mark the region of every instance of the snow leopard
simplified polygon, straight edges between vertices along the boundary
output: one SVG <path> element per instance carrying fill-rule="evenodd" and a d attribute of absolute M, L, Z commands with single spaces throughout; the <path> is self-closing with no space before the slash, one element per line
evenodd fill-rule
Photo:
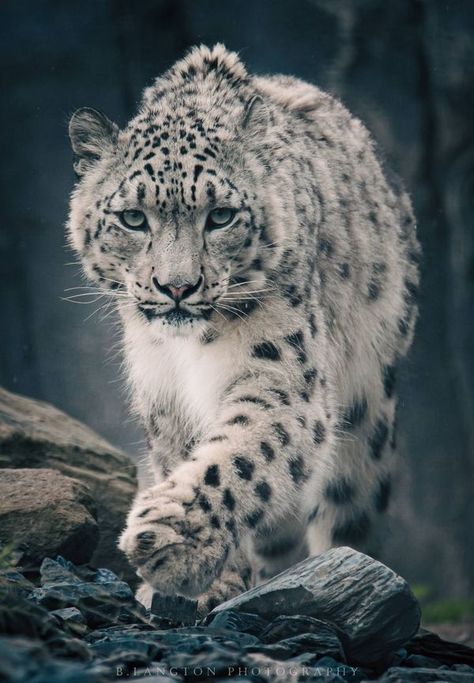
<path fill-rule="evenodd" d="M 122 324 L 124 361 L 133 410 L 144 426 L 153 483 L 137 494 L 118 544 L 145 583 L 137 594 L 146 605 L 153 591 L 198 598 L 203 610 L 280 572 L 302 559 L 344 544 L 374 555 L 385 538 L 387 511 L 397 477 L 395 417 L 397 367 L 411 344 L 416 317 L 421 253 L 410 199 L 404 189 L 389 179 L 368 130 L 337 98 L 293 76 L 252 76 L 236 53 L 220 45 L 195 47 L 145 90 L 137 115 L 122 129 L 95 109 L 83 108 L 74 113 L 68 126 L 77 178 L 71 200 L 67 234 L 88 279 L 113 298 Z"/>

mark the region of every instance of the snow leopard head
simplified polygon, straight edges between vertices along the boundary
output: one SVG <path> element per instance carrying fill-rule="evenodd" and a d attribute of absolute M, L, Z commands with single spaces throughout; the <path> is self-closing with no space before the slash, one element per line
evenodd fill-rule
<path fill-rule="evenodd" d="M 267 158 L 271 141 L 272 111 L 258 94 L 237 55 L 218 45 L 211 50 L 205 47 L 195 48 L 146 90 L 138 115 L 122 130 L 102 113 L 90 108 L 79 109 L 71 118 L 69 132 L 75 159 L 74 165 L 78 180 L 72 195 L 68 232 L 71 245 L 80 256 L 86 276 L 106 288 L 119 290 L 127 296 L 120 297 L 147 324 L 191 329 L 219 314 L 232 317 L 248 312 L 257 302 L 252 295 L 264 282 L 269 261 L 275 257 L 275 238 L 264 181 L 269 174 Z"/>

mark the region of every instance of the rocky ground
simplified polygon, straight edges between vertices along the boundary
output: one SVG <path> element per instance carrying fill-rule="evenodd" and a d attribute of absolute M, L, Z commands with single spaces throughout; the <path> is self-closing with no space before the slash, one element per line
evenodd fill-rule
<path fill-rule="evenodd" d="M 134 599 L 135 575 L 115 548 L 115 541 L 136 488 L 135 470 L 126 457 L 80 424 L 47 405 L 0 391 L 0 500 L 0 680 L 9 683 L 98 683 L 122 679 L 159 682 L 196 680 L 215 681 L 237 678 L 241 681 L 382 681 L 388 683 L 474 681 L 474 650 L 419 628 L 420 608 L 407 583 L 386 566 L 349 548 L 338 548 L 302 562 L 260 586 L 216 607 L 204 619 L 196 620 L 196 602 L 177 596 L 154 595 L 151 611 L 147 610 Z"/>
<path fill-rule="evenodd" d="M 200 622 L 196 621 L 196 602 L 182 598 L 156 595 L 150 612 L 135 601 L 131 588 L 108 569 L 93 570 L 85 566 L 76 566 L 63 558 L 44 559 L 38 574 L 9 569 L 0 572 L 0 680 L 11 683 L 99 683 L 124 678 L 140 681 L 226 680 L 233 677 L 245 681 L 363 681 L 376 680 L 385 682 L 474 681 L 474 649 L 444 641 L 432 633 L 418 629 L 419 609 L 405 582 L 382 565 L 350 549 L 342 548 L 301 563 L 268 583 L 216 608 Z M 352 568 L 361 570 L 362 578 L 350 573 Z M 338 598 L 337 585 L 345 586 Z"/>

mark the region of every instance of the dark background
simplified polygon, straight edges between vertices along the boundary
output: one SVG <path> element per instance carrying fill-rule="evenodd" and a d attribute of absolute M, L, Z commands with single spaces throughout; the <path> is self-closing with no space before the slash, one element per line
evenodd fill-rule
<path fill-rule="evenodd" d="M 474 569 L 473 501 L 474 497 L 474 331 L 473 327 L 474 101 L 474 3 L 470 0 L 143 0 L 136 2 L 124 0 L 21 0 L 1 3 L 2 121 L 0 232 L 0 383 L 14 391 L 49 401 L 85 422 L 132 455 L 140 452 L 141 433 L 128 418 L 120 374 L 116 323 L 99 312 L 84 321 L 97 306 L 78 306 L 61 300 L 67 288 L 83 284 L 65 244 L 63 229 L 73 177 L 67 135 L 67 118 L 79 106 L 99 107 L 122 126 L 133 113 L 142 89 L 193 44 L 221 42 L 238 51 L 251 71 L 292 73 L 337 94 L 370 128 L 392 166 L 399 172 L 414 200 L 424 252 L 421 314 L 415 343 L 405 367 L 400 389 L 401 450 L 404 456 L 404 481 L 394 513 L 393 531 L 387 543 L 386 559 L 407 578 L 439 598 L 464 598 L 473 593 Z"/>

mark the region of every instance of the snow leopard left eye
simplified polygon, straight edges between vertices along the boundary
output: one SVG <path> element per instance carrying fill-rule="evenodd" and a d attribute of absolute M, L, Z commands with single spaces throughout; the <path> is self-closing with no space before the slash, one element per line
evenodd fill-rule
<path fill-rule="evenodd" d="M 237 212 L 233 209 L 227 208 L 216 208 L 211 211 L 208 215 L 206 224 L 206 228 L 210 230 L 215 229 L 226 227 L 232 223 L 234 219 Z"/>
<path fill-rule="evenodd" d="M 145 215 L 142 211 L 130 209 L 131 210 L 125 210 L 119 213 L 119 217 L 124 226 L 132 230 L 143 230 L 147 227 L 147 223 Z"/>

